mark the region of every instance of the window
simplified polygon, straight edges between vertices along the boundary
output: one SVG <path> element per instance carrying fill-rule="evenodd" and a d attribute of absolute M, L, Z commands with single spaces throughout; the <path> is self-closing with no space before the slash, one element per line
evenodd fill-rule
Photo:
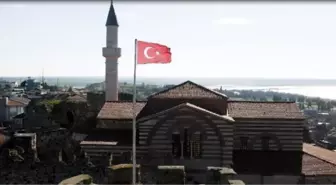
<path fill-rule="evenodd" d="M 248 139 L 250 138 L 246 137 L 240 137 L 240 149 L 243 150 L 247 150 L 248 148 Z"/>
<path fill-rule="evenodd" d="M 266 136 L 262 137 L 262 144 L 261 142 L 262 146 L 262 150 L 269 150 L 269 146 L 270 138 L 271 137 Z"/>
<path fill-rule="evenodd" d="M 174 158 L 186 158 L 184 159 L 193 158 L 200 158 L 201 156 L 201 135 L 199 132 L 192 135 L 190 135 L 187 128 L 183 129 L 183 134 L 184 136 L 182 140 L 180 133 L 177 132 L 173 133 L 172 138 L 172 153 Z"/>
<path fill-rule="evenodd" d="M 191 149 L 190 145 L 191 143 L 190 138 L 188 134 L 188 129 L 186 128 L 184 128 L 184 138 L 183 142 L 184 140 L 183 145 L 183 156 L 184 158 L 188 158 L 191 156 L 191 152 L 190 148 Z"/>
<path fill-rule="evenodd" d="M 198 131 L 198 133 L 195 133 L 193 136 L 192 143 L 191 147 L 192 145 L 192 149 L 191 152 L 192 150 L 191 156 L 194 158 L 200 158 L 201 156 L 201 135 Z"/>
<path fill-rule="evenodd" d="M 172 151 L 173 157 L 178 158 L 180 158 L 181 154 L 181 149 L 180 134 L 178 133 L 173 133 L 172 138 Z"/>

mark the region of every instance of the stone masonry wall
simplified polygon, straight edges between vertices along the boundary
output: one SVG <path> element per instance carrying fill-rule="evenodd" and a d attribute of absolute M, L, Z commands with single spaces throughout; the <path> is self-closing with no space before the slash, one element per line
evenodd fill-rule
<path fill-rule="evenodd" d="M 21 163 L 13 163 L 7 166 L 0 171 L 0 182 L 4 184 L 56 184 L 67 178 L 81 174 L 87 174 L 91 175 L 96 183 L 105 183 L 105 168 L 93 167 L 89 167 L 84 163 L 78 162 L 71 164 L 66 164 L 59 162 L 51 164 L 41 163 L 34 163 L 25 162 Z"/>

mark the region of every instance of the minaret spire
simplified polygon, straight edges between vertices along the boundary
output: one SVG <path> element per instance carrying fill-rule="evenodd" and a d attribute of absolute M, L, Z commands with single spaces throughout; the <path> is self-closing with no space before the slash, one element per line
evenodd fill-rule
<path fill-rule="evenodd" d="M 119 27 L 116 16 L 112 0 L 106 24 L 106 47 L 103 48 L 103 55 L 105 58 L 105 93 L 105 101 L 117 101 L 118 99 L 118 59 L 121 55 L 121 48 L 118 47 L 118 27 Z"/>
<path fill-rule="evenodd" d="M 106 24 L 106 26 L 119 26 L 118 23 L 116 14 L 114 8 L 113 4 L 113 0 L 111 0 L 111 3 L 107 19 Z"/>

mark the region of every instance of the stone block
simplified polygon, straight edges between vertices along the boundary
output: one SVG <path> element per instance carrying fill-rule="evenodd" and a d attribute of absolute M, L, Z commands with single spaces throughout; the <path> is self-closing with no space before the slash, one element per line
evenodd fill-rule
<path fill-rule="evenodd" d="M 158 166 L 157 177 L 157 184 L 184 184 L 185 182 L 185 170 L 184 166 L 170 166 L 166 165 L 168 166 Z"/>
<path fill-rule="evenodd" d="M 93 182 L 93 180 L 91 176 L 86 174 L 80 174 L 82 175 L 78 175 L 64 180 L 59 183 L 59 185 L 71 185 L 88 184 L 92 184 Z"/>
<path fill-rule="evenodd" d="M 133 165 L 131 164 L 117 164 L 119 165 L 114 165 L 108 168 L 108 184 L 131 184 L 132 182 L 132 169 Z M 137 174 L 136 176 L 137 180 L 135 181 L 139 182 L 140 180 L 140 165 L 137 165 Z"/>

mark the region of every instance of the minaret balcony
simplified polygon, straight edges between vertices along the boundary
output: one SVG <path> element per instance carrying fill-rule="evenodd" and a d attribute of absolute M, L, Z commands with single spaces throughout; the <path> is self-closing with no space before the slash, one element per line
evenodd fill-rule
<path fill-rule="evenodd" d="M 107 47 L 103 48 L 103 56 L 106 58 L 115 58 L 113 57 L 118 58 L 121 56 L 121 48 L 105 48 Z"/>

